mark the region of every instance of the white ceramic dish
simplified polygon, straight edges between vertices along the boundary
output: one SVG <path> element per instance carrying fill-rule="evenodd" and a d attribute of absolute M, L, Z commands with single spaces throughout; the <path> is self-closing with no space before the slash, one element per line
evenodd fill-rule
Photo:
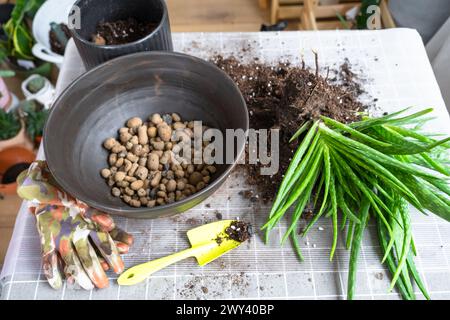
<path fill-rule="evenodd" d="M 32 51 L 35 56 L 42 60 L 53 63 L 60 67 L 64 58 L 63 56 L 52 52 L 49 40 L 50 24 L 52 22 L 68 24 L 68 17 L 75 0 L 47 0 L 41 7 L 36 14 L 34 19 L 32 28 L 33 30 L 33 35 L 37 43 L 33 47 Z"/>
<path fill-rule="evenodd" d="M 54 100 L 55 96 L 55 88 L 48 79 L 39 75 L 35 74 L 32 75 L 24 81 L 23 81 L 21 86 L 22 92 L 27 100 L 35 100 L 42 104 L 46 109 L 50 108 Z M 44 82 L 44 86 L 37 92 L 33 93 L 28 90 L 28 84 L 36 78 L 40 78 L 39 77 L 43 78 Z"/>

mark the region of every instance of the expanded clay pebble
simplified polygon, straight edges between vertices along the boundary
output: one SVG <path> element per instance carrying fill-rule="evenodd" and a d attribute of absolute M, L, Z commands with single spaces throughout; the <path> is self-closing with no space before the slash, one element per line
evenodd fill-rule
<path fill-rule="evenodd" d="M 112 195 L 120 198 L 129 205 L 136 208 L 146 206 L 150 208 L 182 200 L 205 188 L 210 182 L 217 169 L 214 165 L 195 165 L 184 163 L 179 164 L 174 161 L 173 153 L 181 147 L 171 141 L 174 131 L 181 130 L 188 137 L 194 140 L 194 121 L 186 122 L 176 113 L 162 115 L 154 113 L 145 121 L 138 117 L 134 117 L 128 120 L 124 126 L 118 130 L 118 138 L 111 137 L 104 141 L 103 147 L 110 152 L 107 160 L 109 167 L 102 169 L 100 173 L 110 187 Z M 209 144 L 204 142 L 203 148 Z"/>

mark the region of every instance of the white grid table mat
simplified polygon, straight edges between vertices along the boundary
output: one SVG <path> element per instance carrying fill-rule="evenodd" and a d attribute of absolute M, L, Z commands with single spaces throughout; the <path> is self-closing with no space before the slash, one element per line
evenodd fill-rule
<path fill-rule="evenodd" d="M 0 299 L 266 299 L 345 299 L 349 256 L 341 239 L 333 262 L 328 261 L 331 242 L 331 226 L 328 220 L 319 220 L 322 231 L 316 228 L 300 241 L 305 260 L 300 264 L 289 242 L 282 249 L 278 243 L 287 226 L 285 221 L 273 231 L 268 246 L 262 243 L 261 234 L 221 258 L 202 268 L 197 266 L 194 259 L 186 260 L 156 273 L 145 282 L 132 287 L 121 287 L 116 284 L 114 274 L 108 274 L 111 280 L 109 289 L 87 291 L 63 289 L 58 291 L 50 288 L 41 272 L 40 246 L 32 217 L 23 205 L 19 213 L 10 247 L 0 279 Z M 308 66 L 314 66 L 313 50 L 318 52 L 321 66 L 336 68 L 348 58 L 355 73 L 362 74 L 366 80 L 363 85 L 368 94 L 364 99 L 378 98 L 376 110 L 392 112 L 411 105 L 418 109 L 432 106 L 436 117 L 430 129 L 450 134 L 450 120 L 420 37 L 413 29 L 392 29 L 383 31 L 345 31 L 258 33 L 178 33 L 173 35 L 175 50 L 209 59 L 213 54 L 232 55 L 246 59 L 256 56 L 263 62 L 287 61 L 297 65 L 303 56 Z M 134 235 L 135 243 L 130 252 L 123 258 L 127 267 L 166 255 L 189 246 L 185 232 L 194 227 L 216 219 L 216 213 L 220 212 L 224 218 L 238 218 L 249 221 L 258 229 L 264 223 L 269 207 L 244 199 L 238 192 L 249 189 L 242 180 L 240 171 L 235 171 L 219 191 L 197 207 L 179 216 L 157 220 L 140 220 L 116 218 L 118 224 Z M 450 299 L 450 224 L 434 216 L 425 217 L 412 209 L 414 235 L 418 251 L 417 266 L 433 299 Z M 400 299 L 396 292 L 388 293 L 389 277 L 387 271 L 380 263 L 380 253 L 374 225 L 368 225 L 359 262 L 356 299 Z M 59 93 L 84 70 L 72 41 L 70 42 L 58 84 Z"/>

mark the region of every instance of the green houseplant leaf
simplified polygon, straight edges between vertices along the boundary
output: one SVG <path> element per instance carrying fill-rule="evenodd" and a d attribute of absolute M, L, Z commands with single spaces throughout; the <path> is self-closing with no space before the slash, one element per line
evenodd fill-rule
<path fill-rule="evenodd" d="M 4 110 L 0 109 L 0 141 L 3 140 L 7 140 L 12 138 L 16 136 L 19 132 L 21 128 L 21 124 L 16 114 L 10 113 L 5 112 Z"/>

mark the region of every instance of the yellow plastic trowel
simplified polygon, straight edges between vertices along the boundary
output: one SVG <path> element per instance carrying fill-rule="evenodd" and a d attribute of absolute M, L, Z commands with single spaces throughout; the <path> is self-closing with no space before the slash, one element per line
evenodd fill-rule
<path fill-rule="evenodd" d="M 239 221 L 231 220 L 223 220 L 221 221 L 207 224 L 188 231 L 187 236 L 191 244 L 191 248 L 185 250 L 174 254 L 132 267 L 121 274 L 118 280 L 118 285 L 134 285 L 143 281 L 152 274 L 174 263 L 190 257 L 195 257 L 199 265 L 203 266 L 218 258 L 227 252 L 237 247 L 243 242 L 249 238 L 251 234 L 251 226 Z"/>

